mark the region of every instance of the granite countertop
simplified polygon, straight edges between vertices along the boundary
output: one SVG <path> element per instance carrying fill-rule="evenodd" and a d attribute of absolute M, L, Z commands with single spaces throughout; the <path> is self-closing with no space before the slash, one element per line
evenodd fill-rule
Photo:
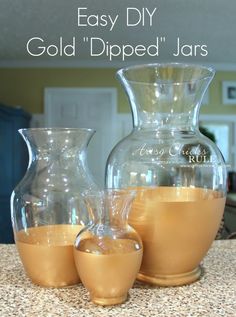
<path fill-rule="evenodd" d="M 107 316 L 132 317 L 148 316 L 169 317 L 217 317 L 221 316 L 236 317 L 236 240 L 215 241 L 203 263 L 204 273 L 199 281 L 193 284 L 187 286 L 168 288 L 162 288 L 145 285 L 137 282 L 130 291 L 130 297 L 128 301 L 120 306 L 106 307 L 97 306 L 89 302 L 88 294 L 81 284 L 74 287 L 58 289 L 48 289 L 33 285 L 25 275 L 16 250 L 14 245 L 0 245 L 0 317 L 21 317 L 25 316 L 30 317 L 52 317 L 57 316 L 70 317 L 74 316 L 79 317 L 92 316 L 103 317 Z"/>

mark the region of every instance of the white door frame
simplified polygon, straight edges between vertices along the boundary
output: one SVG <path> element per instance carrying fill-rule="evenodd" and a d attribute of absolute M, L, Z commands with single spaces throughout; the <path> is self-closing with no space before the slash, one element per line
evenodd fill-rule
<path fill-rule="evenodd" d="M 236 115 L 215 114 L 214 114 L 200 114 L 199 122 L 203 121 L 208 122 L 228 123 L 232 124 L 233 130 L 232 132 L 233 144 L 230 144 L 231 148 L 231 155 L 233 155 L 232 165 L 232 169 L 235 170 L 236 168 Z"/>
<path fill-rule="evenodd" d="M 45 126 L 50 126 L 50 121 L 53 116 L 53 112 L 51 111 L 50 104 L 52 104 L 52 99 L 54 94 L 57 93 L 61 92 L 66 93 L 72 93 L 76 91 L 81 92 L 98 93 L 111 93 L 111 109 L 116 109 L 117 105 L 117 92 L 116 88 L 108 87 L 97 88 L 89 87 L 84 88 L 70 87 L 48 87 L 44 89 L 44 122 Z M 116 112 L 112 114 L 114 118 L 114 116 Z"/>
<path fill-rule="evenodd" d="M 55 110 L 58 102 L 58 109 L 63 112 L 57 114 L 63 119 L 64 115 L 64 109 L 67 109 L 67 99 L 68 101 L 68 110 L 67 115 L 71 116 L 71 121 L 73 126 L 73 121 L 76 117 L 77 106 L 81 107 L 81 118 L 83 118 L 78 127 L 89 128 L 94 128 L 97 132 L 94 139 L 92 139 L 92 143 L 88 150 L 88 160 L 91 164 L 90 167 L 98 183 L 103 185 L 104 179 L 104 171 L 107 157 L 112 148 L 115 144 L 116 138 L 117 96 L 117 92 L 116 88 L 98 88 L 88 87 L 84 88 L 70 87 L 54 87 L 50 88 L 45 88 L 44 99 L 45 127 L 55 127 L 56 121 Z M 100 156 L 99 160 L 93 160 L 94 154 L 93 152 L 96 143 L 96 147 L 101 146 Z M 73 95 L 78 101 L 78 104 L 76 100 L 74 106 L 72 101 L 70 101 L 70 95 L 73 101 Z M 96 111 L 99 111 L 99 105 L 101 105 L 101 111 L 96 116 Z M 106 99 L 104 101 L 104 95 L 107 95 Z M 104 113 L 104 111 L 108 111 L 109 108 L 109 112 Z M 75 111 L 75 118 L 74 116 L 73 111 Z M 99 94 L 101 98 L 99 101 Z M 91 98 L 91 104 L 90 101 L 90 96 Z"/>

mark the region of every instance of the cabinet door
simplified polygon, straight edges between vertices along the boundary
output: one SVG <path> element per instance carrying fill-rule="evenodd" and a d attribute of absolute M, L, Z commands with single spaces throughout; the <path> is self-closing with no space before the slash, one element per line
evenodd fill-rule
<path fill-rule="evenodd" d="M 18 132 L 18 128 L 27 128 L 29 125 L 30 116 L 21 109 L 9 107 L 0 104 L 0 181 L 0 243 L 14 243 L 11 221 L 10 202 L 10 197 L 13 190 L 17 184 L 22 178 L 25 172 L 28 162 L 27 148 Z"/>
<path fill-rule="evenodd" d="M 0 243 L 9 243 L 13 242 L 13 235 L 11 226 L 10 203 L 10 194 L 13 189 L 14 184 L 14 166 L 13 162 L 14 156 L 12 155 L 13 141 L 13 131 L 14 123 L 6 118 L 4 120 L 0 120 L 0 142 L 1 146 L 0 151 L 0 170 L 1 168 L 0 177 Z"/>
<path fill-rule="evenodd" d="M 0 166 L 1 170 L 0 175 L 0 197 L 8 195 L 12 188 L 14 181 L 14 170 L 13 157 L 14 159 L 13 151 L 14 139 L 13 141 L 14 135 L 13 137 L 14 126 L 14 122 L 6 118 L 3 119 L 5 120 L 0 120 L 0 145 L 1 143 L 0 152 Z"/>

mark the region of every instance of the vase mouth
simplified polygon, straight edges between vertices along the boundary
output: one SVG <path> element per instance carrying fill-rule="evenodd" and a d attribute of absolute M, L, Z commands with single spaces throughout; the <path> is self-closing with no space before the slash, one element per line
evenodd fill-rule
<path fill-rule="evenodd" d="M 143 64 L 125 67 L 117 71 L 116 75 L 120 79 L 136 85 L 151 85 L 155 86 L 162 85 L 179 85 L 193 82 L 204 81 L 204 80 L 209 81 L 213 78 L 215 74 L 215 70 L 210 66 L 206 66 L 199 64 L 177 63 L 150 63 L 146 64 Z"/>
<path fill-rule="evenodd" d="M 80 131 L 87 132 L 95 133 L 95 130 L 91 128 L 66 128 L 56 127 L 54 128 L 23 128 L 18 130 L 19 133 L 26 132 L 26 131 L 39 132 L 68 132 L 68 133 L 72 132 L 76 132 Z"/>
<path fill-rule="evenodd" d="M 66 149 L 78 148 L 78 150 L 83 151 L 86 147 L 95 133 L 95 129 L 81 128 L 26 128 L 22 129 L 17 130 L 23 138 L 27 144 L 29 150 L 30 152 L 32 147 L 42 150 L 51 151 L 61 151 L 63 148 Z"/>

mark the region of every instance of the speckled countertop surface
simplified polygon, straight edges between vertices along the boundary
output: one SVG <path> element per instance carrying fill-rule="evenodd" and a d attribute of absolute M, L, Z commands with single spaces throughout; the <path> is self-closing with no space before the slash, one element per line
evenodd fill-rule
<path fill-rule="evenodd" d="M 108 307 L 104 308 L 90 303 L 87 291 L 83 288 L 81 284 L 75 287 L 60 289 L 46 289 L 33 285 L 25 275 L 16 250 L 14 245 L 0 245 L 0 317 L 21 317 L 25 316 L 30 317 L 50 317 L 59 316 L 68 317 L 72 316 L 81 317 L 92 316 L 103 317 L 107 316 L 132 317 L 148 316 L 169 317 L 216 317 L 221 316 L 236 317 L 236 240 L 230 240 L 226 241 L 215 241 L 203 263 L 204 273 L 199 281 L 191 285 L 181 287 L 169 288 L 163 288 L 147 286 L 137 282 L 130 291 L 130 297 L 128 301 L 120 306 Z"/>

